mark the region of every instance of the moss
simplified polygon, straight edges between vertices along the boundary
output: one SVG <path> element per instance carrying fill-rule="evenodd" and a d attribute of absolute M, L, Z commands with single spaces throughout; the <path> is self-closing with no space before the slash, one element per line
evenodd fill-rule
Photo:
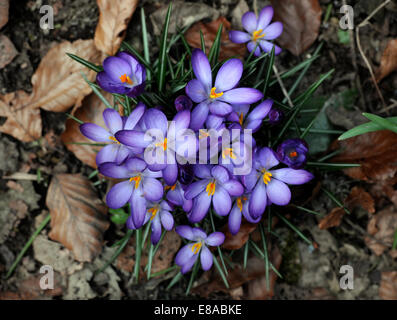
<path fill-rule="evenodd" d="M 283 259 L 280 268 L 280 272 L 284 279 L 280 279 L 281 281 L 291 285 L 297 284 L 302 272 L 302 268 L 299 262 L 300 261 L 299 256 L 298 241 L 295 236 L 294 232 L 289 232 L 288 236 L 286 240 L 281 247 L 281 251 Z"/>

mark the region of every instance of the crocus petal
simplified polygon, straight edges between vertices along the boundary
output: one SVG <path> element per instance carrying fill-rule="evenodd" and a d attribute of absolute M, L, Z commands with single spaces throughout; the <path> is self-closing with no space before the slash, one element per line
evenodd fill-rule
<path fill-rule="evenodd" d="M 126 160 L 129 155 L 130 155 L 134 153 L 127 147 L 123 145 L 118 145 L 117 152 L 117 156 L 115 160 L 116 163 L 120 165 L 120 164 Z"/>
<path fill-rule="evenodd" d="M 129 64 L 131 68 L 132 72 L 135 72 L 136 68 L 139 64 L 138 60 L 130 53 L 127 51 L 122 51 L 118 53 L 117 56 L 118 57 L 124 60 L 129 63 Z"/>
<path fill-rule="evenodd" d="M 232 113 L 232 108 L 230 104 L 220 101 L 216 100 L 208 104 L 208 106 L 211 113 L 222 117 L 228 115 L 231 111 Z"/>
<path fill-rule="evenodd" d="M 202 179 L 211 178 L 211 166 L 204 164 L 196 164 L 193 169 L 194 173 L 198 178 Z"/>
<path fill-rule="evenodd" d="M 130 229 L 135 230 L 137 229 L 135 225 L 134 224 L 132 217 L 132 215 L 130 215 L 127 220 L 126 223 L 127 228 Z"/>
<path fill-rule="evenodd" d="M 110 131 L 113 135 L 118 131 L 122 129 L 123 129 L 123 123 L 122 119 L 120 115 L 117 111 L 113 109 L 108 108 L 104 110 L 103 115 L 104 121 L 106 125 Z"/>
<path fill-rule="evenodd" d="M 227 170 L 223 166 L 217 165 L 211 169 L 211 174 L 216 180 L 222 184 L 223 184 L 229 180 L 229 174 Z"/>
<path fill-rule="evenodd" d="M 236 112 L 238 116 L 242 113 L 244 117 L 245 117 L 248 112 L 250 108 L 250 105 L 248 104 L 232 104 L 233 111 L 235 111 Z"/>
<path fill-rule="evenodd" d="M 208 93 L 202 84 L 198 79 L 192 79 L 194 80 L 189 81 L 185 88 L 186 93 L 194 102 L 199 103 L 207 99 L 208 97 Z"/>
<path fill-rule="evenodd" d="M 146 148 L 152 141 L 151 137 L 144 132 L 133 130 L 122 130 L 117 132 L 115 136 L 118 141 L 123 144 L 131 147 L 138 148 Z"/>
<path fill-rule="evenodd" d="M 229 38 L 233 43 L 237 43 L 239 44 L 247 42 L 251 40 L 251 35 L 245 32 L 232 30 L 232 31 L 229 32 Z"/>
<path fill-rule="evenodd" d="M 104 147 L 97 153 L 96 158 L 96 162 L 97 166 L 99 166 L 103 163 L 108 162 L 115 162 L 118 155 L 118 152 L 119 146 L 115 144 L 111 144 Z"/>
<path fill-rule="evenodd" d="M 160 212 L 160 216 L 161 222 L 164 228 L 168 231 L 172 230 L 172 229 L 174 225 L 174 220 L 172 215 L 170 212 L 163 210 L 165 211 Z"/>
<path fill-rule="evenodd" d="M 209 182 L 208 180 L 201 180 L 191 184 L 186 188 L 185 193 L 185 198 L 189 200 L 194 198 L 198 195 L 205 190 L 206 187 Z"/>
<path fill-rule="evenodd" d="M 260 48 L 261 48 L 259 44 L 257 46 L 257 42 L 251 41 L 247 44 L 247 48 L 250 53 L 255 49 L 255 51 L 254 55 L 258 57 L 261 55 L 261 51 Z"/>
<path fill-rule="evenodd" d="M 131 113 L 128 117 L 124 125 L 124 130 L 133 130 L 142 117 L 144 113 L 146 108 L 144 104 L 143 103 L 139 103 L 136 107 Z"/>
<path fill-rule="evenodd" d="M 120 165 L 115 164 L 115 163 L 108 162 L 101 164 L 98 168 L 99 172 L 105 176 L 108 177 L 118 179 L 128 178 L 131 177 L 131 173 L 126 166 Z"/>
<path fill-rule="evenodd" d="M 249 114 L 247 118 L 248 121 L 255 120 L 263 120 L 267 115 L 271 109 L 273 104 L 273 100 L 269 99 L 267 99 L 254 108 Z"/>
<path fill-rule="evenodd" d="M 202 83 L 206 91 L 207 91 L 208 93 L 212 86 L 212 73 L 210 64 L 204 52 L 199 49 L 194 49 L 192 53 L 192 57 L 191 60 L 193 71 L 198 80 Z"/>
<path fill-rule="evenodd" d="M 255 32 L 257 24 L 257 20 L 256 16 L 254 12 L 246 12 L 242 17 L 242 24 L 245 30 L 249 33 Z"/>
<path fill-rule="evenodd" d="M 132 75 L 132 71 L 131 67 L 128 62 L 127 62 L 121 58 L 116 57 L 112 56 L 113 57 L 107 57 L 103 62 L 103 66 L 104 70 L 109 77 L 114 81 L 117 82 L 122 83 L 120 77 L 125 74 L 131 77 Z"/>
<path fill-rule="evenodd" d="M 260 217 L 258 216 L 262 215 L 265 210 L 267 202 L 266 187 L 266 185 L 262 182 L 264 181 L 258 181 L 258 182 L 253 191 L 250 200 L 249 207 L 249 211 L 251 215 L 255 218 Z"/>
<path fill-rule="evenodd" d="M 217 130 L 218 129 L 222 126 L 224 119 L 224 117 L 215 115 L 214 114 L 210 114 L 207 118 L 206 123 L 205 122 L 207 129 L 213 129 Z"/>
<path fill-rule="evenodd" d="M 264 29 L 269 25 L 272 19 L 274 12 L 273 7 L 271 6 L 266 6 L 261 10 L 259 14 L 258 21 L 256 28 L 257 30 Z"/>
<path fill-rule="evenodd" d="M 232 209 L 229 215 L 228 224 L 229 229 L 232 235 L 233 235 L 237 234 L 240 228 L 241 224 L 242 213 L 241 212 L 238 206 L 235 204 Z"/>
<path fill-rule="evenodd" d="M 249 174 L 242 177 L 242 181 L 247 190 L 250 191 L 254 188 L 258 180 L 258 174 L 256 170 L 254 168 Z"/>
<path fill-rule="evenodd" d="M 181 206 L 184 204 L 184 200 L 183 193 L 185 192 L 177 187 L 173 190 L 171 189 L 167 192 L 166 199 L 170 202 L 175 205 Z"/>
<path fill-rule="evenodd" d="M 263 95 L 259 90 L 251 88 L 237 88 L 224 92 L 224 94 L 219 98 L 218 99 L 229 103 L 240 104 L 251 104 L 256 102 L 263 98 Z"/>
<path fill-rule="evenodd" d="M 274 151 L 267 147 L 263 147 L 265 148 L 260 149 L 258 155 L 258 160 L 262 166 L 264 168 L 269 169 L 278 165 L 279 163 L 274 152 Z"/>
<path fill-rule="evenodd" d="M 161 234 L 162 232 L 160 220 L 155 218 L 155 219 L 152 220 L 151 229 L 151 240 L 152 244 L 157 244 L 161 237 Z"/>
<path fill-rule="evenodd" d="M 306 183 L 315 177 L 309 172 L 305 170 L 299 169 L 301 170 L 296 170 L 289 168 L 281 168 L 283 169 L 274 170 L 271 172 L 274 178 L 288 184 L 294 185 L 298 185 Z"/>
<path fill-rule="evenodd" d="M 198 227 L 196 227 L 192 228 L 192 229 L 194 236 L 194 241 L 199 241 L 203 240 L 207 238 L 207 234 L 204 231 L 204 230 Z"/>
<path fill-rule="evenodd" d="M 244 189 L 242 185 L 239 181 L 232 179 L 229 180 L 222 185 L 229 194 L 231 196 L 240 196 L 243 194 L 244 190 Z"/>
<path fill-rule="evenodd" d="M 207 118 L 209 111 L 208 103 L 205 101 L 203 101 L 194 108 L 192 112 L 191 117 L 190 128 L 194 130 L 199 130 L 197 129 L 203 128 L 203 126 Z"/>
<path fill-rule="evenodd" d="M 146 169 L 147 165 L 146 164 L 142 159 L 136 158 L 131 158 L 127 160 L 125 164 L 126 168 L 131 172 L 141 172 Z"/>
<path fill-rule="evenodd" d="M 145 198 L 143 195 L 141 188 L 140 188 L 133 190 L 131 202 L 132 212 L 132 213 L 134 224 L 137 228 L 139 228 L 143 225 L 145 218 L 147 209 L 146 205 L 147 203 Z"/>
<path fill-rule="evenodd" d="M 172 121 L 173 121 L 169 129 L 169 135 L 171 130 L 175 132 L 171 132 L 172 135 L 175 134 L 175 136 L 181 135 L 185 129 L 187 129 L 189 126 L 191 118 L 191 114 L 189 110 L 185 110 L 178 112 L 175 116 Z"/>
<path fill-rule="evenodd" d="M 215 192 L 213 196 L 213 203 L 214 209 L 217 214 L 222 216 L 226 216 L 230 212 L 231 208 L 231 199 L 229 193 L 221 186 L 216 186 L 216 188 Z"/>
<path fill-rule="evenodd" d="M 272 40 L 275 39 L 281 35 L 283 31 L 283 24 L 280 22 L 275 22 L 271 24 L 263 31 L 265 35 L 264 39 L 268 40 Z"/>
<path fill-rule="evenodd" d="M 163 112 L 157 109 L 152 108 L 152 109 L 147 110 L 144 115 L 143 120 L 145 123 L 147 129 L 160 129 L 164 136 L 164 138 L 167 131 L 168 126 L 168 122 L 167 118 Z"/>
<path fill-rule="evenodd" d="M 93 123 L 85 123 L 80 125 L 80 130 L 83 135 L 92 140 L 98 142 L 104 142 L 106 143 L 111 142 L 110 138 L 111 136 L 109 132 L 103 128 Z"/>
<path fill-rule="evenodd" d="M 182 226 L 177 226 L 175 230 L 177 234 L 184 238 L 188 240 L 192 240 L 194 239 L 194 235 L 191 227 L 186 225 L 180 225 Z"/>
<path fill-rule="evenodd" d="M 200 258 L 202 269 L 205 271 L 209 271 L 207 270 L 211 269 L 213 262 L 213 257 L 209 249 L 205 246 L 203 246 L 201 250 Z"/>
<path fill-rule="evenodd" d="M 183 266 L 194 254 L 192 250 L 192 245 L 194 244 L 187 244 L 180 249 L 175 258 L 175 264 L 181 266 Z"/>
<path fill-rule="evenodd" d="M 219 246 L 223 243 L 225 239 L 225 235 L 221 232 L 214 232 L 209 235 L 208 236 L 205 241 L 206 245 L 213 246 Z"/>
<path fill-rule="evenodd" d="M 202 192 L 199 196 L 194 199 L 193 203 L 193 207 L 191 212 L 188 216 L 188 218 L 191 223 L 195 223 L 199 222 L 204 218 L 208 211 L 211 203 L 211 196 L 208 196 L 206 192 Z"/>
<path fill-rule="evenodd" d="M 230 59 L 222 65 L 217 74 L 215 82 L 215 85 L 217 92 L 221 92 L 229 90 L 233 88 L 237 85 L 241 78 L 243 71 L 243 63 L 238 59 Z"/>
<path fill-rule="evenodd" d="M 184 274 L 190 271 L 197 260 L 198 258 L 198 254 L 196 254 L 189 258 L 183 266 L 182 264 L 181 273 Z"/>
<path fill-rule="evenodd" d="M 143 188 L 144 196 L 147 200 L 152 201 L 157 201 L 161 199 L 163 195 L 163 186 L 159 180 L 153 178 L 147 177 L 146 176 L 143 180 Z"/>
<path fill-rule="evenodd" d="M 260 40 L 259 42 L 262 49 L 264 51 L 268 53 L 270 53 L 272 50 L 274 46 L 275 48 L 275 55 L 279 55 L 281 53 L 282 49 L 278 46 L 268 41 L 264 40 Z"/>
<path fill-rule="evenodd" d="M 245 129 L 249 129 L 253 131 L 251 132 L 254 133 L 259 129 L 262 124 L 262 121 L 264 120 L 250 120 L 252 121 L 247 121 L 244 127 Z"/>
<path fill-rule="evenodd" d="M 97 84 L 104 90 L 111 93 L 124 94 L 128 94 L 131 90 L 131 88 L 125 86 L 119 81 L 116 82 L 111 79 L 104 71 L 97 73 L 96 80 Z"/>
<path fill-rule="evenodd" d="M 128 201 L 131 197 L 133 190 L 133 186 L 129 181 L 125 181 L 117 184 L 112 187 L 108 193 L 106 197 L 106 202 L 109 207 L 113 209 L 115 209 L 123 207 Z"/>
<path fill-rule="evenodd" d="M 291 193 L 290 190 L 286 184 L 276 179 L 271 179 L 266 189 L 267 195 L 268 196 L 270 201 L 275 204 L 278 205 L 287 205 L 290 201 L 291 197 Z"/>
<path fill-rule="evenodd" d="M 163 174 L 163 178 L 166 184 L 170 186 L 174 185 L 176 183 L 178 175 L 178 167 L 176 163 L 172 164 L 168 164 L 165 169 L 164 168 L 162 172 Z"/>

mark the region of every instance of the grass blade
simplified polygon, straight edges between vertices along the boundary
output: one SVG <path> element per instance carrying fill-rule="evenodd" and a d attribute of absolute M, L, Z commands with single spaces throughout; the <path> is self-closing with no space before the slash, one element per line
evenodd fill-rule
<path fill-rule="evenodd" d="M 141 9 L 141 15 L 142 35 L 143 47 L 144 57 L 145 61 L 150 65 L 150 55 L 149 51 L 148 38 L 146 22 L 146 18 L 143 6 Z M 149 69 L 146 74 L 147 80 L 150 81 L 151 81 L 151 73 Z"/>
<path fill-rule="evenodd" d="M 159 92 L 163 92 L 165 85 L 165 80 L 167 65 L 166 57 L 167 43 L 167 39 L 170 20 L 171 13 L 172 9 L 172 1 L 169 5 L 166 16 L 161 37 L 160 48 L 159 58 L 158 77 L 158 88 Z"/>
<path fill-rule="evenodd" d="M 383 129 L 389 130 L 393 132 L 397 133 L 397 125 L 386 119 L 376 115 L 368 113 L 363 113 L 363 117 L 364 116 L 371 121 L 377 124 L 378 125 L 383 127 Z"/>
<path fill-rule="evenodd" d="M 219 263 L 216 258 L 216 257 L 213 256 L 213 261 L 226 287 L 227 288 L 229 288 L 229 285 L 226 277 L 220 265 L 219 264 Z"/>
<path fill-rule="evenodd" d="M 70 53 L 66 53 L 69 57 L 83 65 L 90 69 L 96 71 L 94 72 L 99 72 L 103 71 L 103 67 L 101 66 L 96 65 L 80 57 Z"/>
<path fill-rule="evenodd" d="M 298 236 L 302 238 L 304 241 L 310 245 L 312 245 L 312 241 L 311 241 L 305 236 L 304 236 L 302 232 L 290 222 L 284 217 L 281 215 L 277 213 L 275 214 L 288 226 L 294 231 L 298 234 Z"/>
<path fill-rule="evenodd" d="M 211 65 L 214 65 L 218 60 L 220 49 L 221 41 L 221 37 L 223 28 L 223 24 L 220 24 L 215 39 L 211 48 L 209 52 L 208 59 L 209 60 Z"/>

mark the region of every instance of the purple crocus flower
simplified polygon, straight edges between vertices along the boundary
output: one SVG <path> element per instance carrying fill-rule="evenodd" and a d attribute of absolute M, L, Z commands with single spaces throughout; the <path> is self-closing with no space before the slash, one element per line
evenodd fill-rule
<path fill-rule="evenodd" d="M 175 107 L 178 112 L 184 110 L 191 110 L 193 104 L 192 100 L 188 97 L 184 95 L 181 95 L 177 97 L 174 102 Z"/>
<path fill-rule="evenodd" d="M 289 167 L 294 169 L 298 169 L 302 168 L 305 164 L 307 159 L 308 145 L 304 140 L 300 139 L 288 139 L 283 142 L 278 146 L 277 151 L 277 157 L 279 161 L 285 164 Z"/>
<path fill-rule="evenodd" d="M 128 202 L 130 202 L 133 225 L 137 228 L 141 227 L 144 222 L 146 210 L 147 210 L 147 201 L 157 201 L 161 199 L 163 195 L 163 187 L 160 181 L 155 178 L 161 178 L 161 172 L 154 172 L 148 169 L 146 163 L 142 160 L 138 158 L 129 158 L 121 165 L 117 165 L 114 163 L 105 163 L 98 167 L 99 172 L 108 177 L 119 179 L 128 179 L 113 186 L 106 196 L 106 203 L 110 208 L 115 209 L 122 207 Z"/>
<path fill-rule="evenodd" d="M 194 242 L 186 245 L 180 249 L 175 259 L 175 264 L 181 267 L 181 273 L 184 274 L 191 270 L 200 255 L 201 266 L 204 271 L 208 271 L 212 267 L 213 261 L 213 256 L 207 246 L 219 246 L 225 241 L 225 235 L 220 232 L 214 232 L 207 236 L 207 234 L 200 228 L 193 228 L 186 225 L 176 227 L 176 231 L 181 237 Z"/>
<path fill-rule="evenodd" d="M 107 130 L 93 123 L 85 123 L 79 126 L 81 133 L 88 138 L 94 141 L 109 144 L 101 149 L 96 156 L 96 162 L 98 166 L 103 163 L 108 162 L 115 162 L 120 165 L 127 157 L 143 151 L 139 148 L 131 148 L 121 144 L 115 137 L 116 133 L 121 130 L 130 130 L 134 129 L 144 113 L 145 109 L 144 104 L 140 103 L 137 106 L 126 119 L 121 117 L 117 111 L 109 108 L 103 111 L 103 115 L 104 121 L 108 129 Z"/>
<path fill-rule="evenodd" d="M 250 223 L 255 224 L 261 220 L 261 216 L 257 217 L 258 218 L 253 218 L 249 212 L 249 206 L 251 194 L 243 194 L 242 196 L 236 197 L 233 206 L 229 215 L 228 225 L 231 233 L 233 235 L 237 234 L 240 228 L 241 224 L 242 216 Z"/>
<path fill-rule="evenodd" d="M 268 203 L 270 202 L 281 206 L 286 205 L 290 202 L 291 196 L 291 191 L 286 184 L 297 185 L 303 184 L 311 180 L 313 176 L 311 173 L 304 170 L 297 170 L 290 168 L 284 168 L 272 170 L 272 168 L 278 165 L 279 163 L 273 150 L 269 148 L 265 147 L 258 150 L 255 155 L 255 159 L 251 173 L 242 178 L 247 190 L 252 190 L 252 193 L 249 206 L 249 211 L 252 217 L 256 218 L 262 215 Z"/>
<path fill-rule="evenodd" d="M 192 66 L 196 79 L 190 80 L 186 87 L 186 93 L 192 100 L 199 104 L 192 110 L 192 118 L 190 126 L 193 130 L 197 130 L 203 127 L 209 113 L 221 116 L 225 116 L 232 112 L 232 108 L 231 103 L 238 104 L 251 104 L 256 102 L 263 98 L 263 94 L 258 90 L 251 88 L 235 88 L 240 80 L 243 72 L 243 63 L 238 59 L 231 59 L 222 65 L 217 74 L 214 85 L 213 84 L 211 66 L 205 54 L 200 49 L 195 49 L 192 54 Z"/>
<path fill-rule="evenodd" d="M 284 113 L 280 110 L 276 109 L 271 109 L 269 113 L 269 124 L 274 125 L 275 125 L 281 122 L 284 117 Z"/>
<path fill-rule="evenodd" d="M 257 132 L 262 124 L 264 118 L 268 115 L 271 110 L 273 104 L 273 100 L 268 99 L 261 103 L 249 112 L 249 105 L 234 105 L 233 107 L 234 111 L 227 117 L 229 121 L 235 122 L 235 125 L 230 127 L 231 128 L 247 129 L 251 129 L 253 133 Z"/>
<path fill-rule="evenodd" d="M 214 166 L 208 165 L 195 165 L 195 174 L 200 180 L 188 186 L 185 192 L 185 199 L 193 199 L 193 207 L 188 216 L 189 221 L 193 223 L 201 221 L 206 215 L 212 202 L 216 213 L 222 216 L 226 216 L 230 211 L 232 202 L 231 200 L 231 196 L 240 196 L 244 191 L 244 189 L 240 182 L 230 177 L 227 169 L 219 165 Z"/>
<path fill-rule="evenodd" d="M 278 55 L 282 51 L 281 48 L 267 40 L 274 40 L 282 34 L 283 26 L 281 22 L 270 23 L 273 17 L 274 11 L 271 6 L 266 6 L 260 11 L 258 20 L 254 12 L 246 12 L 242 17 L 242 25 L 247 32 L 233 30 L 229 32 L 229 37 L 232 42 L 237 43 L 244 43 L 248 42 L 247 47 L 250 53 L 255 49 L 255 56 L 261 56 L 261 49 L 265 52 L 271 52 L 273 47 L 275 47 L 275 54 Z"/>
<path fill-rule="evenodd" d="M 182 208 L 185 212 L 189 212 L 192 208 L 193 204 L 193 200 L 187 200 L 184 195 L 185 191 L 184 188 L 178 180 L 173 186 L 166 186 L 165 189 L 169 191 L 167 191 L 166 199 L 171 203 L 174 205 L 181 206 Z"/>
<path fill-rule="evenodd" d="M 119 52 L 116 56 L 108 57 L 104 60 L 103 65 L 104 71 L 98 73 L 96 79 L 97 84 L 103 89 L 111 93 L 124 94 L 130 97 L 135 97 L 142 93 L 145 87 L 146 73 L 144 66 L 140 64 L 136 58 L 125 50 L 124 52 Z"/>
<path fill-rule="evenodd" d="M 149 221 L 151 221 L 151 241 L 153 245 L 157 244 L 161 237 L 162 231 L 162 226 L 166 231 L 171 231 L 174 225 L 174 219 L 170 211 L 172 211 L 172 207 L 165 200 L 158 202 L 148 202 L 146 214 L 144 222 L 145 225 Z M 127 227 L 130 229 L 137 229 L 134 223 L 134 221 L 132 214 L 127 221 Z"/>
<path fill-rule="evenodd" d="M 117 140 L 126 145 L 132 147 L 145 149 L 145 155 L 154 154 L 159 158 L 151 159 L 154 163 L 149 163 L 148 168 L 153 171 L 162 171 L 164 180 L 169 185 L 174 185 L 178 176 L 178 166 L 176 160 L 176 156 L 185 157 L 185 152 L 192 146 L 197 146 L 195 135 L 189 133 L 188 129 L 190 121 L 190 112 L 186 110 L 178 112 L 172 121 L 169 127 L 167 118 L 162 111 L 155 109 L 150 109 L 146 111 L 141 122 L 141 130 L 125 130 L 119 131 L 116 135 Z"/>

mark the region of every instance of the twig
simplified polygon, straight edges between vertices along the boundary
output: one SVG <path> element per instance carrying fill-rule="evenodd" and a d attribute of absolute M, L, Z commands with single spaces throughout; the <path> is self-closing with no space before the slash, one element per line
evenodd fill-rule
<path fill-rule="evenodd" d="M 258 11 L 257 0 L 254 0 L 253 3 L 253 9 L 255 13 L 256 16 L 258 16 Z"/>
<path fill-rule="evenodd" d="M 386 104 L 384 98 L 376 81 L 376 79 L 372 68 L 367 57 L 365 55 L 363 51 L 361 46 L 360 37 L 359 33 L 360 29 L 368 24 L 370 19 L 379 11 L 388 4 L 391 0 L 387 0 L 380 5 L 363 21 L 356 27 L 356 40 L 358 49 L 370 73 L 373 82 L 384 107 L 386 107 Z"/>
<path fill-rule="evenodd" d="M 389 100 L 393 103 L 392 104 L 383 109 L 378 112 L 380 113 L 384 113 L 389 111 L 396 107 L 397 107 L 397 101 L 393 99 L 391 99 Z"/>
<path fill-rule="evenodd" d="M 278 82 L 286 99 L 287 99 L 289 105 L 292 109 L 294 107 L 293 103 L 288 93 L 280 76 L 277 68 L 273 63 L 273 70 L 276 76 Z"/>

